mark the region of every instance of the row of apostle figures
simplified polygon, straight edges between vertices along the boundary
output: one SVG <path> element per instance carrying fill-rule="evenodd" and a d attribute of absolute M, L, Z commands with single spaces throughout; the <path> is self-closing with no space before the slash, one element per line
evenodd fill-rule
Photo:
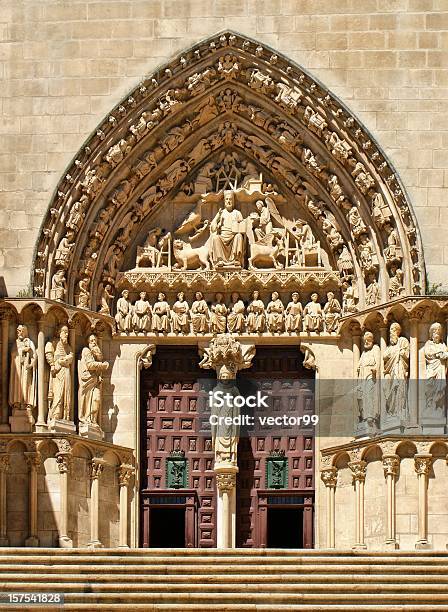
<path fill-rule="evenodd" d="M 408 388 L 410 353 L 410 344 L 408 339 L 402 335 L 402 328 L 398 322 L 392 322 L 389 331 L 389 341 L 382 355 L 380 348 L 374 341 L 374 334 L 370 331 L 366 331 L 363 336 L 363 348 L 357 368 L 358 381 L 357 386 L 358 418 L 360 423 L 365 423 L 369 426 L 378 426 L 381 409 L 381 398 L 383 398 L 385 415 L 389 418 L 396 418 L 405 422 L 408 417 Z M 448 347 L 443 341 L 442 325 L 436 321 L 429 327 L 429 337 L 423 348 L 425 363 L 425 374 L 423 388 L 425 414 L 446 419 L 446 377 L 448 365 Z M 378 384 L 382 373 L 381 390 Z"/>
<path fill-rule="evenodd" d="M 45 344 L 45 360 L 49 368 L 48 405 L 47 425 L 51 427 L 58 421 L 73 421 L 74 406 L 72 404 L 72 372 L 75 362 L 75 354 L 69 343 L 69 330 L 66 325 L 62 325 L 53 339 Z M 17 336 L 11 352 L 9 392 L 9 405 L 12 412 L 11 425 L 15 418 L 22 418 L 26 415 L 29 425 L 34 425 L 34 411 L 37 405 L 37 366 L 38 356 L 34 342 L 30 339 L 26 325 L 18 325 Z M 103 375 L 109 368 L 109 363 L 103 360 L 102 352 L 95 334 L 88 336 L 88 343 L 82 350 L 77 366 L 79 386 L 78 395 L 78 418 L 80 426 L 98 426 L 101 406 L 101 391 Z"/>
<path fill-rule="evenodd" d="M 150 333 L 166 334 L 171 332 L 176 334 L 233 333 L 240 333 L 244 332 L 256 334 L 267 332 L 273 333 L 326 332 L 336 332 L 339 320 L 342 315 L 342 309 L 339 301 L 332 292 L 327 292 L 327 302 L 322 306 L 317 293 L 312 293 L 310 301 L 303 308 L 298 292 L 292 292 L 290 301 L 285 305 L 280 298 L 279 293 L 274 291 L 267 306 L 260 298 L 259 291 L 253 291 L 251 300 L 246 307 L 239 293 L 235 292 L 231 294 L 231 302 L 227 307 L 222 293 L 216 293 L 214 304 L 208 305 L 201 291 L 195 292 L 195 298 L 190 307 L 183 292 L 178 292 L 176 302 L 170 306 L 164 293 L 159 293 L 157 301 L 152 305 L 147 299 L 146 292 L 141 292 L 140 297 L 134 304 L 130 303 L 128 290 L 124 290 L 117 302 L 117 310 L 115 318 L 118 333 L 144 335 Z"/>

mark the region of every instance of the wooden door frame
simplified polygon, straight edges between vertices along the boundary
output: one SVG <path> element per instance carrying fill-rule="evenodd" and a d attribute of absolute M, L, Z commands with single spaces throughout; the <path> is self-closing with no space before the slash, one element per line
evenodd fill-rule
<path fill-rule="evenodd" d="M 159 491 L 147 490 L 140 491 L 141 509 L 141 539 L 140 546 L 146 548 L 150 548 L 150 536 L 151 520 L 150 515 L 153 508 L 163 509 L 172 508 L 177 509 L 181 508 L 185 510 L 185 548 L 197 548 L 198 497 L 196 491 L 191 489 L 178 489 L 173 490 L 163 490 Z M 166 502 L 160 503 L 161 498 L 166 498 Z"/>
<path fill-rule="evenodd" d="M 273 489 L 257 490 L 256 525 L 256 529 L 257 547 L 263 548 L 267 548 L 267 520 L 269 508 L 295 508 L 303 510 L 303 549 L 314 549 L 314 523 L 313 519 L 314 511 L 314 494 L 307 490 Z M 302 498 L 303 502 L 291 503 L 281 503 L 281 497 Z M 279 499 L 280 503 L 270 503 L 270 498 L 275 498 Z"/>

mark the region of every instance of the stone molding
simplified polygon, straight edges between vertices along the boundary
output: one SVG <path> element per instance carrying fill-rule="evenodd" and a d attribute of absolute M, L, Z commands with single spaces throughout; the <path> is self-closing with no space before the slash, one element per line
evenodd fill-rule
<path fill-rule="evenodd" d="M 60 183 L 43 225 L 34 267 L 34 293 L 73 303 L 77 299 L 84 308 L 96 309 L 104 264 L 114 248 L 119 262 L 127 248 L 131 234 L 136 234 L 147 214 L 134 206 L 146 188 L 154 197 L 144 205 L 152 212 L 181 187 L 191 169 L 204 162 L 205 156 L 187 157 L 200 136 L 218 128 L 228 118 L 230 131 L 236 124 L 243 135 L 235 140 L 245 152 L 283 183 L 291 197 L 308 197 L 302 187 L 302 176 L 312 183 L 324 204 L 324 222 L 319 231 L 324 241 L 331 230 L 334 239 L 340 225 L 342 241 L 349 245 L 357 267 L 357 281 L 362 299 L 365 291 L 361 267 L 368 276 L 376 276 L 379 266 L 383 272 L 381 278 L 390 277 L 389 288 L 384 284 L 383 291 L 413 294 L 424 292 L 424 265 L 419 232 L 399 179 L 373 138 L 340 101 L 302 69 L 258 43 L 230 32 L 225 32 L 193 47 L 146 79 L 109 114 L 80 152 Z M 198 126 L 172 144 L 165 139 L 170 130 L 183 128 L 186 114 L 192 111 L 190 123 Z M 261 151 L 245 145 L 261 134 L 274 155 L 284 161 L 279 165 Z M 147 137 L 160 143 L 153 149 L 143 150 Z M 402 279 L 397 273 L 403 260 L 409 264 Z M 204 110 L 210 97 L 214 99 L 213 106 L 217 111 Z M 288 166 L 300 170 L 301 175 L 287 171 Z M 245 108 L 237 97 L 251 101 Z M 347 194 L 348 188 L 356 197 L 354 202 Z M 277 128 L 282 122 L 286 127 L 282 133 Z M 313 223 L 322 215 L 317 210 Z"/>

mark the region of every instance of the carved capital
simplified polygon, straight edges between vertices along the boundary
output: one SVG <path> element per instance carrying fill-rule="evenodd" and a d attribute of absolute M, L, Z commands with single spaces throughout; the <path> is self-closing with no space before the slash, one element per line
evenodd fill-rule
<path fill-rule="evenodd" d="M 41 463 L 41 454 L 38 452 L 25 452 L 25 457 L 29 466 L 30 470 L 34 468 L 34 469 L 38 469 Z"/>
<path fill-rule="evenodd" d="M 138 354 L 137 358 L 137 362 L 139 370 L 144 369 L 149 369 L 152 365 L 153 356 L 156 351 L 156 344 L 151 344 L 144 348 L 142 352 Z"/>
<path fill-rule="evenodd" d="M 235 488 L 236 484 L 236 473 L 232 472 L 224 472 L 216 474 L 216 480 L 218 489 L 221 493 L 225 492 L 229 493 Z"/>
<path fill-rule="evenodd" d="M 423 475 L 428 476 L 430 472 L 432 464 L 433 458 L 431 455 L 414 455 L 414 465 L 417 475 Z"/>
<path fill-rule="evenodd" d="M 66 453 L 71 453 L 71 444 L 69 440 L 67 439 L 59 439 L 55 441 L 59 451 L 59 453 L 63 453 L 68 454 Z"/>
<path fill-rule="evenodd" d="M 118 475 L 119 483 L 120 487 L 124 486 L 128 486 L 131 478 L 135 471 L 135 468 L 131 465 L 125 464 L 121 464 L 118 468 Z"/>
<path fill-rule="evenodd" d="M 199 364 L 201 368 L 208 369 L 215 369 L 219 380 L 224 379 L 235 379 L 238 370 L 250 368 L 256 350 L 254 344 L 244 345 L 229 334 L 224 334 L 216 337 L 211 340 L 209 346 L 202 349 L 203 358 Z"/>
<path fill-rule="evenodd" d="M 400 459 L 398 455 L 387 455 L 389 456 L 384 456 L 382 461 L 385 478 L 390 475 L 395 476 L 399 475 L 398 474 L 400 462 Z"/>
<path fill-rule="evenodd" d="M 327 468 L 323 470 L 321 470 L 321 479 L 325 485 L 327 487 L 331 487 L 335 488 L 337 484 L 337 469 L 334 467 L 330 467 L 332 468 Z"/>
<path fill-rule="evenodd" d="M 9 467 L 9 454 L 5 453 L 1 453 L 0 456 L 0 472 L 6 473 L 8 471 Z"/>
<path fill-rule="evenodd" d="M 99 479 L 103 471 L 105 465 L 105 461 L 99 458 L 93 458 L 91 462 L 90 471 L 90 476 L 92 480 L 97 479 Z"/>
<path fill-rule="evenodd" d="M 364 482 L 366 477 L 366 471 L 367 463 L 364 461 L 355 461 L 347 463 L 351 470 L 354 481 Z"/>
<path fill-rule="evenodd" d="M 71 463 L 72 457 L 71 453 L 61 452 L 56 454 L 56 458 L 57 464 L 58 469 L 61 474 L 67 473 L 69 472 Z"/>

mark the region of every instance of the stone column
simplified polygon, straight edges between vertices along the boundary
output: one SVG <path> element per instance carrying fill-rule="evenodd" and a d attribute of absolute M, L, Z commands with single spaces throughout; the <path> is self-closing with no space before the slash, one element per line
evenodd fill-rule
<path fill-rule="evenodd" d="M 105 463 L 102 459 L 97 458 L 93 458 L 91 464 L 91 491 L 90 510 L 91 536 L 88 545 L 89 548 L 99 548 L 103 546 L 99 539 L 99 479 L 103 470 Z"/>
<path fill-rule="evenodd" d="M 418 335 L 419 318 L 414 316 L 410 320 L 410 340 L 409 338 L 410 348 L 409 377 L 408 408 L 409 410 L 409 419 L 406 427 L 406 431 L 416 433 L 420 431 L 421 429 L 418 424 L 418 413 L 419 395 L 418 391 L 419 375 Z"/>
<path fill-rule="evenodd" d="M 47 431 L 47 425 L 46 421 L 47 413 L 46 399 L 47 391 L 45 383 L 45 341 L 44 322 L 42 318 L 38 322 L 37 354 L 38 361 L 37 364 L 37 390 L 38 412 L 37 421 L 35 425 L 36 432 L 40 433 Z"/>
<path fill-rule="evenodd" d="M 8 361 L 9 355 L 8 347 L 9 337 L 9 313 L 4 311 L 1 315 L 1 387 L 3 391 L 1 395 L 0 433 L 10 432 L 10 428 L 8 418 L 8 377 L 9 365 Z"/>
<path fill-rule="evenodd" d="M 395 491 L 396 477 L 398 474 L 400 459 L 398 455 L 393 454 L 391 455 L 384 455 L 382 460 L 387 490 L 387 536 L 385 544 L 386 548 L 394 550 L 400 548 L 396 539 L 396 495 Z"/>
<path fill-rule="evenodd" d="M 7 474 L 9 466 L 9 455 L 6 453 L 0 453 L 0 546 L 9 546 L 9 540 L 7 534 Z"/>
<path fill-rule="evenodd" d="M 67 452 L 59 452 L 56 456 L 57 463 L 60 474 L 60 511 L 59 534 L 59 546 L 62 548 L 73 548 L 73 543 L 68 534 L 68 516 L 69 512 L 68 503 L 68 478 L 71 460 L 71 453 Z"/>
<path fill-rule="evenodd" d="M 327 531 L 326 536 L 327 548 L 335 548 L 335 494 L 337 483 L 337 470 L 334 466 L 330 468 L 327 468 L 321 471 L 321 478 L 326 487 L 327 495 Z"/>
<path fill-rule="evenodd" d="M 69 342 L 71 349 L 73 353 L 73 361 L 70 367 L 71 381 L 71 396 L 70 407 L 71 405 L 70 423 L 73 424 L 74 430 L 76 432 L 76 427 L 74 426 L 75 412 L 75 385 L 76 357 L 76 330 L 75 325 L 72 321 L 68 324 L 69 330 Z"/>
<path fill-rule="evenodd" d="M 29 535 L 24 544 L 29 547 L 39 547 L 38 528 L 38 468 L 41 462 L 41 455 L 37 452 L 26 452 L 25 455 L 29 468 Z"/>
<path fill-rule="evenodd" d="M 380 352 L 381 356 L 380 361 L 380 400 L 379 398 L 380 406 L 380 429 L 383 429 L 383 425 L 385 417 L 385 412 L 384 389 L 383 385 L 384 377 L 384 363 L 383 359 L 387 346 L 387 340 L 388 330 L 387 325 L 382 325 L 380 328 Z"/>
<path fill-rule="evenodd" d="M 423 453 L 414 455 L 415 470 L 417 474 L 418 482 L 418 540 L 415 546 L 416 549 L 429 549 L 431 547 L 428 541 L 428 500 L 427 496 L 428 478 L 432 463 L 432 455 Z"/>
<path fill-rule="evenodd" d="M 217 549 L 230 548 L 235 548 L 235 541 L 236 537 L 235 530 L 236 502 L 236 475 L 238 471 L 238 467 L 230 465 L 225 466 L 217 464 L 214 469 L 216 476 L 218 495 L 217 520 Z"/>
<path fill-rule="evenodd" d="M 367 547 L 364 540 L 364 489 L 366 473 L 366 467 L 367 465 L 365 461 L 355 461 L 348 464 L 352 472 L 355 489 L 356 501 L 356 540 L 355 545 L 351 548 L 356 549 L 366 549 Z"/>
<path fill-rule="evenodd" d="M 128 539 L 128 486 L 131 478 L 135 470 L 134 470 L 133 466 L 126 464 L 121 464 L 118 469 L 119 487 L 120 509 L 119 540 L 119 548 L 129 548 Z"/>

